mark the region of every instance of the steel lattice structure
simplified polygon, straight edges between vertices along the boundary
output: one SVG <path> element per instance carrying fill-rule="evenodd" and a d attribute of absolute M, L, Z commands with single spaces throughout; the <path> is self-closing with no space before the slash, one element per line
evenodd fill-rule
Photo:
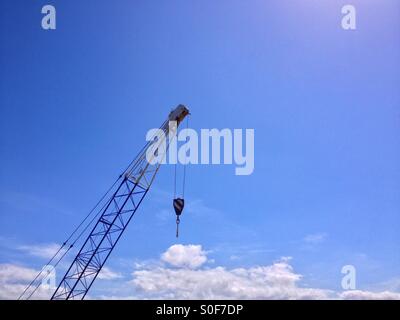
<path fill-rule="evenodd" d="M 146 154 L 150 148 L 154 148 L 154 141 L 148 143 L 142 150 L 129 168 L 120 176 L 118 184 L 112 195 L 103 207 L 99 218 L 54 293 L 51 300 L 83 299 L 86 295 L 126 228 L 148 192 L 160 167 L 160 163 L 152 164 L 147 159 Z M 185 106 L 180 105 L 169 114 L 168 120 L 164 123 L 160 129 L 164 132 L 166 148 L 155 151 L 156 152 L 163 152 L 162 158 L 168 150 L 168 136 L 172 130 L 176 130 L 178 125 L 189 113 Z M 175 121 L 176 126 L 171 128 L 170 121 Z"/>

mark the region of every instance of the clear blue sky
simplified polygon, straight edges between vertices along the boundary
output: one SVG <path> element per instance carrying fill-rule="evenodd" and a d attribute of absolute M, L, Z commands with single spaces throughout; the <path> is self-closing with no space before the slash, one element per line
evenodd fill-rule
<path fill-rule="evenodd" d="M 357 31 L 344 31 L 341 27 L 341 7 L 349 1 L 127 1 L 17 1 L 5 0 L 0 5 L 0 221 L 0 263 L 16 263 L 38 268 L 43 261 L 16 253 L 12 247 L 28 244 L 61 243 L 144 144 L 146 131 L 161 124 L 172 107 L 182 102 L 191 109 L 191 128 L 255 128 L 255 170 L 252 176 L 234 176 L 234 166 L 192 166 L 187 169 L 187 207 L 182 218 L 180 243 L 201 244 L 218 264 L 228 268 L 267 265 L 282 256 L 293 256 L 292 264 L 310 286 L 340 290 L 341 266 L 351 263 L 357 267 L 359 287 L 363 288 L 398 277 L 400 268 L 400 5 L 398 1 L 350 1 L 357 9 Z M 173 166 L 164 166 L 148 196 L 111 257 L 108 266 L 118 269 L 118 261 L 154 259 L 176 242 L 173 210 L 171 204 L 173 192 Z M 50 3 L 57 8 L 57 30 L 41 30 L 41 6 Z"/>

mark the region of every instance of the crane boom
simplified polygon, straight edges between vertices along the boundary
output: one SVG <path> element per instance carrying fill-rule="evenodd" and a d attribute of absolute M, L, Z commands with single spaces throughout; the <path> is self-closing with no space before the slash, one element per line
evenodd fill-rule
<path fill-rule="evenodd" d="M 102 208 L 101 215 L 65 274 L 51 298 L 53 300 L 84 299 L 87 293 L 125 230 L 127 226 L 148 192 L 159 169 L 161 163 L 150 164 L 146 156 L 147 151 L 153 146 L 154 141 L 149 141 L 139 154 L 136 159 L 119 178 L 119 183 L 111 197 Z M 188 109 L 184 105 L 180 105 L 169 114 L 167 121 L 164 122 L 160 129 L 164 131 L 164 136 L 167 147 L 163 149 L 163 157 L 168 149 L 168 141 L 166 137 L 170 134 L 172 130 L 168 121 L 176 121 L 176 129 L 179 124 L 189 113 Z"/>

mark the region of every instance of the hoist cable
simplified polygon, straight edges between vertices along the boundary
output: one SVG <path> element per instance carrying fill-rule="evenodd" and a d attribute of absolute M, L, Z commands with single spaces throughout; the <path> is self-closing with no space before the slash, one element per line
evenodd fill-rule
<path fill-rule="evenodd" d="M 64 258 L 69 251 L 73 246 L 74 245 L 70 245 L 69 247 L 58 260 L 53 267 L 55 269 L 63 258 Z M 35 287 L 35 289 L 31 292 L 27 298 L 28 301 L 31 297 L 37 290 L 40 287 L 41 283 L 39 282 Z M 49 275 L 49 273 L 47 273 L 41 280 L 42 283 Z M 41 272 L 45 269 L 43 268 Z"/>
<path fill-rule="evenodd" d="M 89 212 L 63 243 L 56 252 L 45 265 L 50 265 L 55 258 L 68 243 L 82 226 L 100 204 L 123 176 L 134 163 L 142 156 L 144 151 L 153 143 L 153 139 L 156 134 L 154 134 L 151 138 L 142 148 L 136 155 L 123 172 L 115 181 L 112 185 Z M 56 263 L 54 267 L 56 267 L 65 256 L 81 237 L 90 226 L 96 218 L 103 210 L 106 205 L 110 200 L 108 200 L 97 213 L 84 228 L 75 239 L 66 251 L 61 256 Z M 44 271 L 44 267 L 28 285 L 21 294 L 18 298 L 19 301 L 22 298 L 29 288 L 33 286 L 34 283 Z M 40 286 L 40 282 L 28 297 L 28 300 L 38 288 Z M 168 121 L 169 120 L 165 120 L 159 129 L 163 129 Z M 43 281 L 47 276 L 47 275 L 41 280 Z M 135 168 L 135 165 L 132 167 Z"/>
<path fill-rule="evenodd" d="M 174 199 L 176 199 L 177 187 L 177 166 L 178 160 L 177 160 L 174 167 Z M 181 196 L 182 194 L 182 198 L 184 198 L 185 191 L 186 177 L 186 164 L 183 164 L 183 178 L 182 191 Z M 186 129 L 188 129 L 189 125 L 188 116 L 186 119 Z M 187 136 L 186 142 L 188 141 L 188 137 Z"/>
<path fill-rule="evenodd" d="M 63 243 L 56 252 L 45 265 L 50 265 L 51 263 L 60 252 L 68 243 L 74 235 L 90 216 L 98 206 L 104 199 L 106 196 L 115 185 L 120 178 L 120 176 L 107 191 L 85 217 L 80 223 L 73 231 L 70 235 Z M 31 282 L 24 290 L 18 298 L 18 300 L 20 300 L 26 292 L 33 284 L 39 277 L 43 272 L 44 269 L 42 269 Z M 73 246 L 81 236 L 83 232 L 77 237 L 74 241 L 72 245 Z M 86 230 L 89 225 L 93 222 L 93 218 L 85 228 L 84 230 Z M 60 261 L 65 255 L 65 252 L 57 263 L 57 265 Z M 99 210 L 95 217 L 102 211 L 100 210 Z M 70 248 L 66 251 L 67 252 L 68 252 Z M 30 295 L 28 298 L 29 299 Z"/>
<path fill-rule="evenodd" d="M 177 173 L 177 163 L 175 163 L 174 168 L 174 200 L 176 197 L 176 189 Z"/>
<path fill-rule="evenodd" d="M 56 252 L 45 265 L 50 265 L 55 258 L 60 252 L 68 243 L 74 235 L 89 217 L 103 200 L 104 200 L 105 197 L 115 185 L 120 178 L 118 178 L 114 183 L 101 198 L 92 209 L 81 222 L 73 231 L 69 237 L 63 243 Z M 61 258 L 57 261 L 56 266 L 66 254 L 73 246 L 78 240 L 90 225 L 96 217 L 97 217 L 104 207 L 104 204 L 102 208 L 96 215 L 72 243 L 72 244 L 61 257 Z M 39 277 L 43 272 L 44 269 L 42 269 L 24 290 L 18 298 L 18 300 L 20 300 L 26 292 L 33 284 Z M 28 297 L 27 299 L 31 298 L 32 292 Z M 34 291 L 34 293 L 37 289 L 37 286 Z"/>
<path fill-rule="evenodd" d="M 24 290 L 20 295 L 17 300 L 20 300 L 26 292 L 33 284 L 36 281 L 43 271 L 43 268 L 35 277 L 30 283 Z M 46 265 L 48 265 L 52 262 L 55 257 L 62 249 L 65 245 L 65 243 L 63 243 L 59 249 L 57 251 L 51 258 Z"/>
<path fill-rule="evenodd" d="M 187 164 L 184 164 L 183 173 L 183 185 L 182 198 L 184 198 L 185 192 L 186 175 L 186 168 Z M 189 122 L 189 115 L 186 119 L 186 128 L 188 132 Z M 188 141 L 187 139 L 186 142 Z"/>

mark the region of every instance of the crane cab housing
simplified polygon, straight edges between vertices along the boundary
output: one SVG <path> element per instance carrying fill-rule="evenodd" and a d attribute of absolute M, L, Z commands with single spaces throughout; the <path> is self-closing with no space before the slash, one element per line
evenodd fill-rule
<path fill-rule="evenodd" d="M 189 113 L 190 115 L 189 111 L 184 105 L 180 104 L 175 109 L 171 111 L 168 117 L 168 120 L 171 121 L 176 121 L 178 126 Z"/>

